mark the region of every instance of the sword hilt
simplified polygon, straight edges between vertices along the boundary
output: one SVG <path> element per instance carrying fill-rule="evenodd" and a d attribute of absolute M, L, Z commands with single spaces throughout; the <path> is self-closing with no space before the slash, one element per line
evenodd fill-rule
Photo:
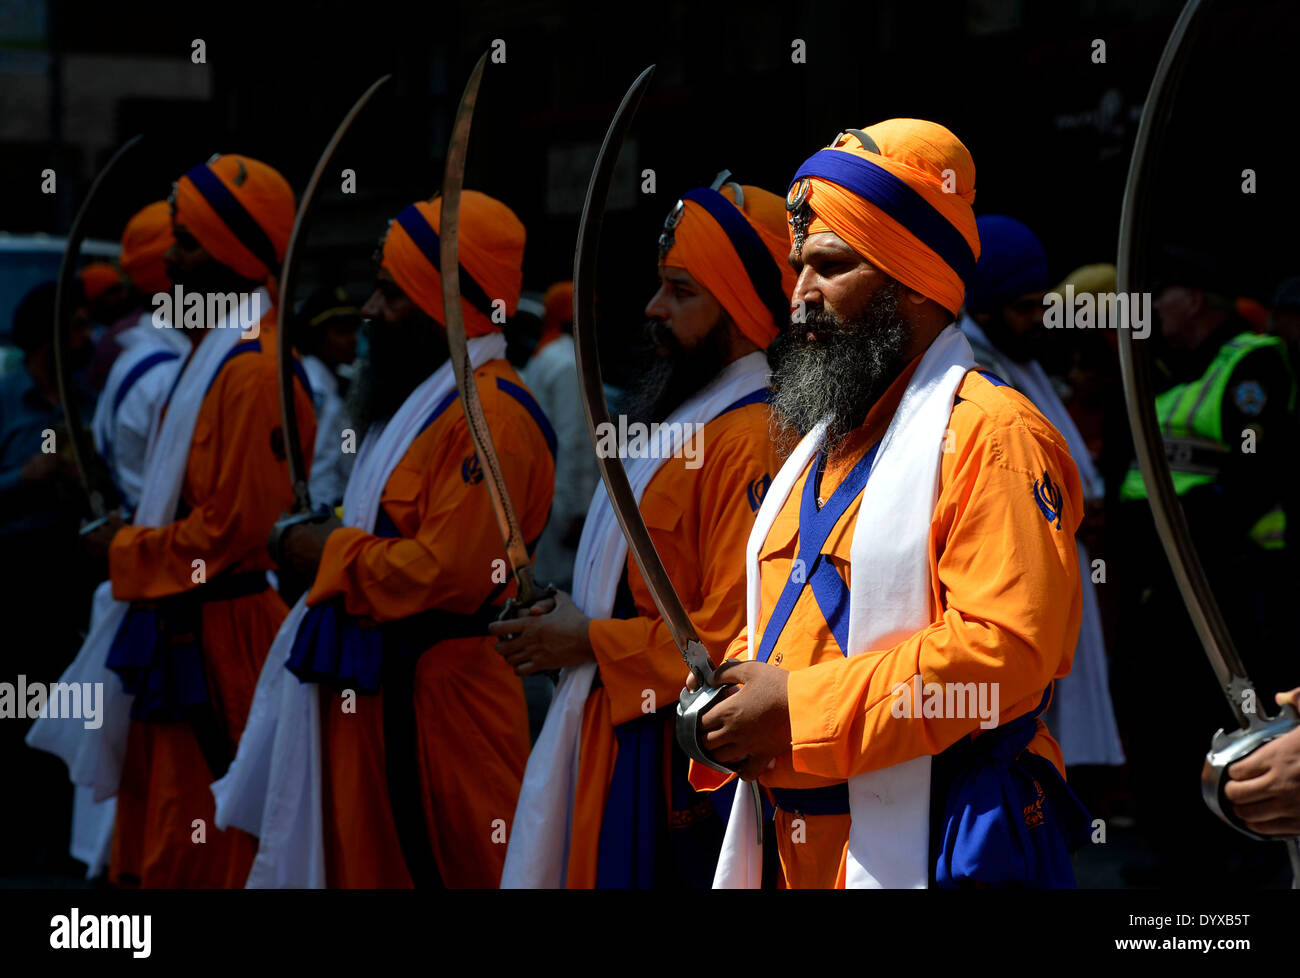
<path fill-rule="evenodd" d="M 79 529 L 79 535 L 86 536 L 108 523 L 115 517 L 119 518 L 128 523 L 133 514 L 123 506 L 106 512 L 104 510 L 102 498 L 96 493 L 99 501 L 98 512 L 103 513 L 96 518 L 85 522 Z"/>
<path fill-rule="evenodd" d="M 524 568 L 517 577 L 520 582 L 519 593 L 507 600 L 497 620 L 505 621 L 513 619 L 519 616 L 519 612 L 524 611 L 539 602 L 556 596 L 557 590 L 552 584 L 543 589 L 538 590 L 529 572 L 526 576 L 528 582 L 527 593 L 523 584 Z"/>
<path fill-rule="evenodd" d="M 330 519 L 333 510 L 323 504 L 315 509 L 309 509 L 286 516 L 274 524 L 270 532 L 267 544 L 268 549 L 277 567 L 284 567 L 284 542 L 289 530 L 296 525 L 309 522 L 316 523 Z"/>
<path fill-rule="evenodd" d="M 713 759 L 703 746 L 702 717 L 714 704 L 731 695 L 739 688 L 739 684 L 727 683 L 712 685 L 701 683 L 695 690 L 683 689 L 680 695 L 676 713 L 675 732 L 677 743 L 689 757 L 716 771 L 731 774 L 739 773 L 735 769 Z M 750 787 L 755 807 L 758 845 L 762 846 L 763 832 L 763 810 L 761 790 L 757 781 L 750 781 Z"/>
<path fill-rule="evenodd" d="M 1247 728 L 1231 731 L 1219 730 L 1214 737 L 1202 770 L 1202 795 L 1206 804 L 1214 814 L 1234 829 L 1254 839 L 1262 841 L 1282 841 L 1288 837 L 1262 835 L 1247 828 L 1234 811 L 1225 794 L 1228 777 L 1228 768 L 1270 742 L 1300 727 L 1300 716 L 1293 705 L 1289 703 L 1284 705 L 1278 715 L 1271 718 L 1254 715 L 1249 717 Z"/>

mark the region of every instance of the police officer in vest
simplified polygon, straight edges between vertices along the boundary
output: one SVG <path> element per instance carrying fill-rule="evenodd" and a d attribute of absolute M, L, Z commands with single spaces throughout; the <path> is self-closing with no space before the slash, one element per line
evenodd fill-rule
<path fill-rule="evenodd" d="M 1143 341 L 1159 343 L 1153 379 L 1160 391 L 1155 403 L 1173 481 L 1204 566 L 1236 642 L 1261 689 L 1290 688 L 1286 655 L 1270 635 L 1268 605 L 1277 601 L 1271 581 L 1281 578 L 1283 556 L 1271 532 L 1289 494 L 1287 464 L 1294 450 L 1296 383 L 1282 339 L 1255 333 L 1237 314 L 1223 261 L 1189 249 L 1171 248 L 1164 254 L 1153 295 L 1160 336 Z M 1120 490 L 1119 534 L 1113 576 L 1122 603 L 1121 646 L 1113 670 L 1116 703 L 1127 738 L 1133 794 L 1140 827 L 1156 857 L 1156 864 L 1130 876 L 1134 884 L 1173 885 L 1192 873 L 1203 883 L 1263 885 L 1259 850 L 1200 810 L 1198 772 L 1213 728 L 1231 725 L 1231 717 L 1200 654 L 1199 645 L 1156 534 L 1143 478 L 1135 460 Z"/>
<path fill-rule="evenodd" d="M 1194 490 L 1215 487 L 1209 496 L 1232 498 L 1226 514 L 1237 526 L 1220 526 L 1215 536 L 1242 528 L 1248 536 L 1257 521 L 1280 500 L 1281 480 L 1262 480 L 1265 473 L 1284 474 L 1283 444 L 1295 398 L 1295 382 L 1284 341 L 1276 336 L 1256 334 L 1236 313 L 1233 298 L 1214 263 L 1207 256 L 1185 249 L 1169 249 L 1154 304 L 1167 350 L 1161 358 L 1171 385 L 1156 397 L 1156 405 L 1175 488 L 1185 507 L 1199 495 Z M 1121 489 L 1122 501 L 1146 499 L 1146 488 L 1135 462 Z"/>

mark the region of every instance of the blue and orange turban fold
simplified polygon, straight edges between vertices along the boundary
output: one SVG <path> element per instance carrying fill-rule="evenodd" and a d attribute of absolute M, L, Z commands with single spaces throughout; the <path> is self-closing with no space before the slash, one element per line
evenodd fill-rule
<path fill-rule="evenodd" d="M 174 222 L 185 226 L 203 248 L 217 261 L 242 277 L 274 287 L 292 230 L 296 209 L 293 191 L 281 174 L 266 164 L 245 156 L 227 154 L 218 156 L 190 170 L 177 181 L 172 200 Z"/>
<path fill-rule="evenodd" d="M 480 336 L 501 329 L 501 323 L 493 322 L 493 300 L 502 300 L 507 318 L 516 312 L 522 285 L 522 263 L 526 234 L 524 226 L 509 206 L 478 191 L 463 190 L 459 220 L 459 281 L 466 336 Z M 436 198 L 411 204 L 395 218 L 384 240 L 381 263 L 416 306 L 445 327 L 443 308 L 438 229 L 440 224 L 441 200 Z"/>
<path fill-rule="evenodd" d="M 973 277 L 967 281 L 966 307 L 973 313 L 994 312 L 1026 295 L 1045 291 L 1050 285 L 1047 257 L 1041 242 L 1031 229 L 1016 219 L 1001 215 L 983 215 L 976 220 L 982 250 Z"/>
<path fill-rule="evenodd" d="M 796 277 L 789 265 L 784 204 L 779 196 L 754 186 L 741 185 L 739 199 L 731 182 L 719 189 L 696 188 L 684 194 L 666 223 L 661 245 L 661 265 L 683 268 L 718 301 L 745 337 L 764 350 L 789 321 L 790 299 Z"/>
<path fill-rule="evenodd" d="M 166 200 L 161 200 L 150 204 L 135 214 L 127 223 L 121 239 L 121 267 L 140 293 L 147 295 L 171 290 L 171 283 L 166 270 L 165 256 L 174 241 L 170 208 Z"/>
<path fill-rule="evenodd" d="M 797 171 L 787 198 L 787 208 L 806 201 L 814 215 L 807 232 L 833 231 L 859 254 L 910 289 L 934 300 L 955 315 L 962 305 L 965 287 L 979 256 L 979 238 L 972 206 L 975 196 L 975 167 L 967 148 L 946 128 L 933 122 L 911 119 L 890 119 L 862 130 L 846 130 L 829 146 L 810 156 Z M 790 241 L 795 236 L 791 220 Z"/>

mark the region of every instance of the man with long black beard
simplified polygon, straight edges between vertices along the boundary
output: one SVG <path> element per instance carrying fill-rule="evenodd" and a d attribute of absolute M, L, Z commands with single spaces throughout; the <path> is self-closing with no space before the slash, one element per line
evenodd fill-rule
<path fill-rule="evenodd" d="M 601 484 L 586 516 L 575 567 L 573 593 L 535 607 L 531 618 L 491 626 L 500 639 L 497 649 L 521 676 L 561 668 L 560 685 L 529 763 L 507 858 L 503 887 L 645 888 L 655 886 L 707 886 L 723 832 L 723 813 L 686 782 L 687 759 L 674 742 L 671 720 L 681 688 L 681 657 L 632 558 Z M 744 619 L 744 586 L 739 554 L 777 463 L 768 438 L 766 348 L 788 317 L 792 273 L 785 261 L 784 205 L 778 196 L 754 187 L 725 183 L 725 173 L 713 186 L 692 189 L 674 206 L 660 239 L 659 288 L 645 309 L 661 359 L 634 397 L 633 423 L 660 423 L 683 435 L 665 451 L 662 436 L 619 446 L 651 536 L 705 646 L 717 662 Z"/>
<path fill-rule="evenodd" d="M 980 245 L 973 216 L 974 164 L 952 132 L 932 122 L 899 119 L 844 133 L 800 167 L 790 191 L 795 320 L 772 352 L 776 432 L 795 445 L 767 494 L 746 549 L 749 619 L 719 673 L 741 687 L 704 715 L 705 746 L 714 758 L 763 783 L 776 807 L 774 834 L 787 887 L 1071 884 L 1068 848 L 1077 843 L 1083 814 L 1062 780 L 1060 752 L 1040 719 L 1053 679 L 1068 673 L 1082 603 L 1073 535 L 1081 514 L 1080 482 L 1063 440 L 1025 398 L 975 367 L 970 346 L 952 323 Z M 714 879 L 717 886 L 758 886 L 763 874 L 751 808 L 737 797 Z M 702 788 L 720 785 L 725 776 L 693 764 L 692 783 Z"/>
<path fill-rule="evenodd" d="M 414 203 L 397 216 L 385 238 L 375 290 L 360 312 L 369 320 L 370 359 L 352 407 L 364 437 L 344 495 L 342 521 L 295 525 L 283 539 L 284 560 L 315 583 L 281 628 L 261 679 L 248 742 L 225 781 L 215 785 L 219 820 L 247 826 L 261 839 L 249 886 L 412 887 L 497 887 L 529 744 L 527 714 L 521 681 L 492 651 L 486 628 L 513 592 L 503 541 L 456 389 L 443 320 L 438 237 L 440 201 Z M 545 526 L 554 484 L 554 435 L 544 415 L 505 358 L 505 340 L 492 315 L 499 306 L 512 315 L 520 296 L 525 229 L 509 207 L 481 193 L 466 191 L 461 199 L 460 273 L 462 301 L 470 357 L 484 412 L 526 540 L 534 542 Z M 303 756 L 315 757 L 320 776 L 308 777 Z"/>

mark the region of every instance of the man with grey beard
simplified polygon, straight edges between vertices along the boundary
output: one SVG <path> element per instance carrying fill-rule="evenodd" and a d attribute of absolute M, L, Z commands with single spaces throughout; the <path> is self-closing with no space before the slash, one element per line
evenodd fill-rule
<path fill-rule="evenodd" d="M 1024 397 L 976 367 L 971 348 L 953 322 L 980 245 L 973 214 L 974 164 L 960 140 L 936 123 L 899 118 L 845 133 L 804 163 L 787 195 L 795 281 L 792 323 L 771 349 L 774 427 L 788 457 L 766 495 L 746 548 L 748 621 L 718 675 L 740 687 L 703 716 L 704 746 L 716 760 L 762 782 L 776 805 L 774 837 L 787 887 L 1073 886 L 1068 851 L 1080 843 L 1087 816 L 1064 783 L 1060 751 L 1040 718 L 1055 679 L 1068 673 L 1082 609 L 1074 536 L 1083 509 L 1079 478 L 1064 441 Z M 714 886 L 763 886 L 763 859 L 743 792 L 733 804 Z M 730 778 L 693 762 L 690 781 L 701 790 L 719 787 Z"/>

